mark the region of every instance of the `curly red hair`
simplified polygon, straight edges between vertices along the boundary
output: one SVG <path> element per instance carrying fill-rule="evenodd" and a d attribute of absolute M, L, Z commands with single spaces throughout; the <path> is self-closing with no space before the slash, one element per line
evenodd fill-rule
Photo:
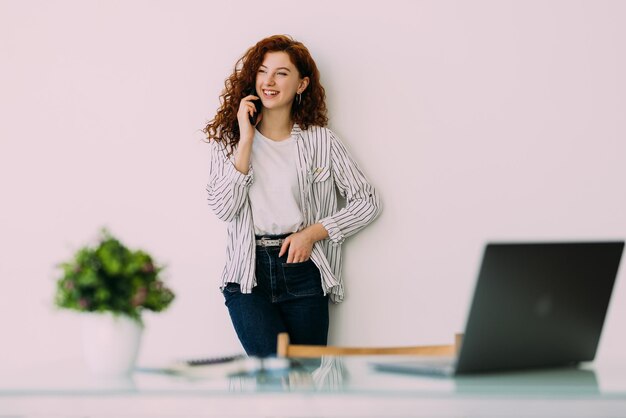
<path fill-rule="evenodd" d="M 321 83 L 318 69 L 307 48 L 300 42 L 296 41 L 288 35 L 274 35 L 260 41 L 252 47 L 237 61 L 233 72 L 225 81 L 225 87 L 220 96 L 221 105 L 214 119 L 209 122 L 203 130 L 207 136 L 207 140 L 224 141 L 231 151 L 239 141 L 240 135 L 237 114 L 241 100 L 250 90 L 254 90 L 257 72 L 262 63 L 266 53 L 282 51 L 288 54 L 292 62 L 296 67 L 301 78 L 309 76 L 309 85 L 302 94 L 300 103 L 292 105 L 291 114 L 293 122 L 297 123 L 302 129 L 306 129 L 311 125 L 326 126 L 328 122 L 327 111 L 325 100 L 325 91 Z"/>

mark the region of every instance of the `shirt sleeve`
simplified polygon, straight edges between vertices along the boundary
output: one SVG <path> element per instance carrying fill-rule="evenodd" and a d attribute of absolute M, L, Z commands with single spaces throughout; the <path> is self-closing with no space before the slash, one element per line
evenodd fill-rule
<path fill-rule="evenodd" d="M 369 182 L 338 137 L 329 129 L 329 136 L 331 147 L 331 169 L 335 184 L 342 196 L 346 198 L 346 206 L 334 214 L 320 220 L 320 222 L 328 232 L 330 241 L 335 244 L 341 244 L 346 237 L 354 234 L 372 222 L 381 212 L 382 208 L 379 196 L 375 189 Z"/>
<path fill-rule="evenodd" d="M 226 156 L 226 152 L 223 144 L 215 141 L 210 141 L 211 153 L 209 164 L 209 180 L 206 189 L 208 193 L 208 205 L 218 218 L 224 221 L 231 221 L 238 215 L 244 203 L 248 197 L 249 188 L 252 183 L 254 178 L 252 167 L 251 165 L 248 174 L 243 174 L 236 169 L 233 162 Z"/>

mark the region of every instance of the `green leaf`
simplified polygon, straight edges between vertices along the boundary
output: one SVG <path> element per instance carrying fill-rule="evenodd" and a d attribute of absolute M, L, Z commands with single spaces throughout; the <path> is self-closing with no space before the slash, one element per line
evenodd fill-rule
<path fill-rule="evenodd" d="M 152 259 L 148 253 L 142 250 L 131 250 L 126 247 L 107 230 L 102 228 L 100 241 L 95 247 L 85 246 L 76 251 L 71 260 L 62 262 L 56 266 L 63 272 L 57 280 L 56 292 L 54 300 L 56 306 L 81 311 L 107 311 L 127 315 L 140 321 L 140 314 L 143 309 L 162 311 L 170 305 L 174 298 L 174 293 L 164 285 L 160 276 L 164 269 Z"/>

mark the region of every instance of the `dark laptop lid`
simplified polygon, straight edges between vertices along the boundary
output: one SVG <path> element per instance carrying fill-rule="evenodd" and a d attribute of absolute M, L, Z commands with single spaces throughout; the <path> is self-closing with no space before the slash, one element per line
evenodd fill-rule
<path fill-rule="evenodd" d="M 537 367 L 564 366 L 594 359 L 625 242 L 581 242 L 577 243 L 499 243 L 486 246 L 461 349 L 457 363 L 456 374 Z"/>

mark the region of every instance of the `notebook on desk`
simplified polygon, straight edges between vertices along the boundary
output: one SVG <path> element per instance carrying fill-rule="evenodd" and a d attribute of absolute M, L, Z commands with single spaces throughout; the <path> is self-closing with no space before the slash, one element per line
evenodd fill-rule
<path fill-rule="evenodd" d="M 429 358 L 399 361 L 391 360 L 373 362 L 374 367 L 380 370 L 448 376 L 475 373 L 531 368 L 570 366 L 594 359 L 625 242 L 615 242 L 535 243 L 488 244 L 485 248 L 462 343 L 457 358 Z"/>

